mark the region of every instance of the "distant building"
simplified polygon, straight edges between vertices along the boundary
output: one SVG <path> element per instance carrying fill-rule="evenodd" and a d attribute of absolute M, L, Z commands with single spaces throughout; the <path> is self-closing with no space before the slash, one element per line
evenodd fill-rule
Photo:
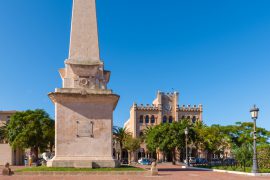
<path fill-rule="evenodd" d="M 0 111 L 0 126 L 3 126 L 4 124 L 9 122 L 11 117 L 15 112 L 16 114 L 16 111 Z"/>
<path fill-rule="evenodd" d="M 23 151 L 16 149 L 12 149 L 12 147 L 8 144 L 7 140 L 0 140 L 0 165 L 3 165 L 8 162 L 9 163 L 12 165 L 22 165 L 23 163 L 23 158 L 24 154 Z M 5 124 L 9 123 L 11 116 L 17 112 L 18 111 L 0 111 L 0 127 L 5 125 Z"/>
<path fill-rule="evenodd" d="M 181 121 L 183 119 L 188 119 L 194 123 L 197 121 L 202 121 L 202 117 L 203 111 L 202 105 L 195 106 L 187 105 L 179 106 L 179 92 L 168 93 L 164 93 L 159 91 L 156 98 L 151 105 L 147 104 L 148 105 L 137 105 L 135 102 L 132 106 L 130 110 L 130 116 L 129 120 L 125 123 L 124 127 L 130 132 L 131 132 L 133 137 L 136 138 L 140 137 L 143 133 L 144 130 L 148 127 L 158 125 L 164 123 L 169 123 Z M 165 157 L 162 153 L 158 152 L 157 154 L 153 155 L 148 152 L 145 144 L 142 144 L 140 150 L 134 154 L 133 160 L 136 161 L 141 157 L 156 158 L 161 161 L 165 159 L 169 161 L 171 157 Z M 123 152 L 124 156 L 128 153 Z"/>

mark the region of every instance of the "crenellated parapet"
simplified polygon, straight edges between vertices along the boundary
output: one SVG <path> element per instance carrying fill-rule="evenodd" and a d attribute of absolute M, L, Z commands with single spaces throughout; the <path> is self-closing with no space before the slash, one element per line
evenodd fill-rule
<path fill-rule="evenodd" d="M 162 110 L 162 106 L 157 105 L 153 104 L 149 105 L 151 104 L 142 104 L 138 105 L 137 103 L 134 103 L 131 108 L 133 108 L 135 110 L 153 111 L 157 111 Z M 190 105 L 182 105 L 181 107 L 179 106 L 178 105 L 176 110 L 182 112 L 202 112 L 203 110 L 203 106 L 201 105 L 192 105 L 194 106 Z"/>
<path fill-rule="evenodd" d="M 202 112 L 203 110 L 203 109 L 202 105 L 196 106 L 198 105 L 192 105 L 194 106 L 188 105 L 187 106 L 185 105 L 180 106 L 182 107 L 178 106 L 177 110 L 181 112 Z"/>
<path fill-rule="evenodd" d="M 132 107 L 133 109 L 134 107 L 134 110 L 150 111 L 158 111 L 159 109 L 159 107 L 153 104 L 149 105 L 151 104 L 145 104 L 147 105 L 142 104 L 138 105 L 139 104 L 134 103 Z"/>

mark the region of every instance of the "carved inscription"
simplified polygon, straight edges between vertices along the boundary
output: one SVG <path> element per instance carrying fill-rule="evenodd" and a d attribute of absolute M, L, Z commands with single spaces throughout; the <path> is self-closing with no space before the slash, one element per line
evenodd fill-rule
<path fill-rule="evenodd" d="M 80 137 L 88 137 L 93 138 L 94 136 L 93 129 L 94 123 L 91 121 L 77 121 L 77 135 L 78 139 Z"/>

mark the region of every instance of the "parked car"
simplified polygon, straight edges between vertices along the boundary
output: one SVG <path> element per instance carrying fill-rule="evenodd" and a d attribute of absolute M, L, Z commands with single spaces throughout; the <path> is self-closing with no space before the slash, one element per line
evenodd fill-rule
<path fill-rule="evenodd" d="M 149 159 L 145 158 L 140 158 L 142 159 L 139 159 L 138 163 L 142 165 L 151 165 L 151 161 Z"/>
<path fill-rule="evenodd" d="M 228 158 L 224 160 L 223 163 L 223 164 L 228 166 L 229 165 L 236 165 L 236 160 L 232 158 Z"/>
<path fill-rule="evenodd" d="M 189 157 L 189 163 L 192 164 L 196 164 L 196 158 L 194 157 Z M 187 164 L 186 160 L 184 160 L 184 163 Z"/>
<path fill-rule="evenodd" d="M 194 157 L 189 157 L 189 163 L 192 164 L 196 164 L 196 158 Z"/>
<path fill-rule="evenodd" d="M 215 166 L 223 164 L 222 163 L 220 159 L 215 158 L 211 160 L 210 165 Z"/>
<path fill-rule="evenodd" d="M 196 158 L 196 164 L 201 165 L 207 165 L 208 163 L 207 159 L 203 158 Z"/>

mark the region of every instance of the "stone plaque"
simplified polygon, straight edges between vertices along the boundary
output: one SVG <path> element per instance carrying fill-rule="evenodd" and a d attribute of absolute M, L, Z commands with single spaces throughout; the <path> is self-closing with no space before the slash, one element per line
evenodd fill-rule
<path fill-rule="evenodd" d="M 94 123 L 90 121 L 77 121 L 77 137 L 88 137 L 92 138 L 94 137 L 93 130 L 93 125 Z"/>

